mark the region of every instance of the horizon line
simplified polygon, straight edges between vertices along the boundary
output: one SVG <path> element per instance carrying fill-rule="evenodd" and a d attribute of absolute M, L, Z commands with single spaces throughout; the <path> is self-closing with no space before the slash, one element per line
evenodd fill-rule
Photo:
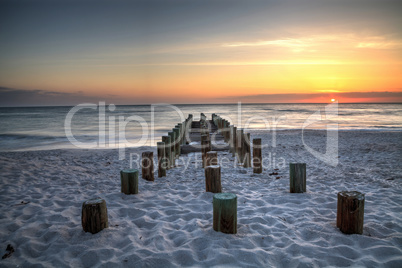
<path fill-rule="evenodd" d="M 178 105 L 233 105 L 244 104 L 248 105 L 269 104 L 277 105 L 284 104 L 296 104 L 300 105 L 311 104 L 329 104 L 333 102 L 304 102 L 306 103 L 300 102 L 280 102 L 276 103 L 270 102 L 261 102 L 257 103 L 249 102 L 225 103 L 175 103 L 177 104 L 169 103 L 165 103 L 157 102 L 159 103 L 136 104 L 114 104 L 115 106 L 150 106 L 155 104 L 159 104 Z M 73 107 L 80 104 L 76 104 L 74 105 L 43 105 L 21 106 L 0 106 L 0 108 L 35 108 L 48 107 L 46 108 L 55 107 Z M 339 104 L 402 104 L 402 102 L 336 102 Z M 114 103 L 110 103 L 108 104 L 112 104 Z"/>

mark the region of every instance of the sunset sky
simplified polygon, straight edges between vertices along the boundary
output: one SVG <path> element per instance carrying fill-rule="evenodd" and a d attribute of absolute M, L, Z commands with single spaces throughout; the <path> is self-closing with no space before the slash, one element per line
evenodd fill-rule
<path fill-rule="evenodd" d="M 186 103 L 270 102 L 329 102 L 332 97 L 342 102 L 402 102 L 402 1 L 309 1 L 201 0 L 92 1 L 14 1 L 0 1 L 0 106 L 43 105 L 71 105 L 80 103 L 105 101 L 117 104 Z"/>

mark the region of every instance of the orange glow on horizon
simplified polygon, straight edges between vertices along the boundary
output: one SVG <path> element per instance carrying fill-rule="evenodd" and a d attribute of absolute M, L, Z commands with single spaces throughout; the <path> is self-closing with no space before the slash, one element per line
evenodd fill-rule
<path fill-rule="evenodd" d="M 5 11 L 3 39 L 8 41 L 1 43 L 0 86 L 0 99 L 8 98 L 17 105 L 23 99 L 33 105 L 40 104 L 42 99 L 57 100 L 61 103 L 95 100 L 102 100 L 118 104 L 181 103 L 220 103 L 253 102 L 300 103 L 313 102 L 330 103 L 334 99 L 340 102 L 402 102 L 402 41 L 397 4 L 371 2 L 363 4 L 328 3 L 317 0 L 301 4 L 290 2 L 274 4 L 269 1 L 241 1 L 230 7 L 208 1 L 187 1 L 185 5 L 163 1 L 150 5 L 143 1 L 113 5 L 100 2 L 96 7 L 99 12 L 94 12 L 91 6 L 84 3 L 66 4 L 66 8 L 42 3 L 21 6 L 17 5 L 0 4 Z M 71 21 L 79 9 L 85 19 L 77 31 L 76 22 Z"/>
<path fill-rule="evenodd" d="M 3 74 L 5 80 L 10 79 L 9 88 L 38 89 L 56 92 L 74 93 L 79 92 L 86 96 L 95 96 L 101 99 L 117 99 L 131 103 L 151 103 L 155 102 L 182 103 L 213 103 L 241 101 L 247 95 L 246 101 L 255 102 L 315 102 L 325 103 L 336 100 L 340 102 L 398 102 L 402 100 L 382 97 L 346 97 L 342 94 L 350 92 L 370 92 L 401 91 L 402 63 L 393 55 L 395 47 L 391 47 L 374 43 L 357 45 L 355 39 L 340 34 L 320 37 L 254 42 L 235 43 L 211 48 L 211 52 L 217 53 L 217 61 L 203 60 L 202 53 L 195 48 L 188 47 L 189 61 L 185 62 L 175 60 L 173 51 L 170 62 L 154 62 L 147 64 L 105 64 L 99 65 L 91 63 L 87 65 L 80 63 L 71 68 L 64 66 L 53 66 L 46 70 L 32 70 L 22 79 L 14 74 Z M 301 95 L 298 99 L 285 97 L 281 99 L 269 99 L 270 94 L 292 94 Z M 322 97 L 305 97 L 302 95 L 313 95 L 318 93 Z M 267 96 L 260 100 L 259 95 Z M 343 42 L 341 37 L 346 38 Z M 45 72 L 46 76 L 41 75 Z"/>

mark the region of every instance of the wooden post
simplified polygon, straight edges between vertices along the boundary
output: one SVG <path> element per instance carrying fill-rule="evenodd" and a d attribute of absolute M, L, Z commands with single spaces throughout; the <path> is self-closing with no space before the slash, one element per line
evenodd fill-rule
<path fill-rule="evenodd" d="M 186 140 L 187 124 L 187 119 L 185 119 L 185 120 L 182 124 L 182 140 L 181 144 L 184 145 L 186 144 Z"/>
<path fill-rule="evenodd" d="M 219 165 L 214 165 L 210 166 L 206 166 L 205 169 L 205 176 L 206 192 L 218 193 L 222 192 L 221 181 L 221 170 Z"/>
<path fill-rule="evenodd" d="M 237 145 L 236 149 L 236 153 L 238 162 L 242 163 L 243 162 L 242 158 L 242 154 L 243 136 L 243 129 L 237 129 L 236 137 L 237 139 L 236 145 Z"/>
<path fill-rule="evenodd" d="M 338 193 L 337 214 L 337 226 L 343 233 L 348 234 L 363 234 L 364 209 L 365 195 L 359 192 L 355 191 L 344 191 Z"/>
<path fill-rule="evenodd" d="M 224 138 L 225 142 L 228 142 L 230 133 L 229 130 L 230 132 L 229 122 L 226 120 L 224 120 Z"/>
<path fill-rule="evenodd" d="M 301 193 L 306 192 L 306 164 L 304 163 L 291 163 L 289 164 L 290 172 L 289 170 L 290 178 L 290 193 Z"/>
<path fill-rule="evenodd" d="M 214 195 L 213 200 L 213 228 L 215 231 L 232 234 L 237 234 L 237 196 L 232 193 L 219 193 Z"/>
<path fill-rule="evenodd" d="M 107 208 L 105 200 L 99 197 L 95 197 L 82 203 L 82 213 L 81 217 L 83 230 L 86 232 L 90 232 L 93 234 L 97 233 L 105 228 L 108 228 L 108 219 Z"/>
<path fill-rule="evenodd" d="M 172 132 L 168 132 L 168 136 L 169 135 L 171 139 L 170 143 L 171 149 L 171 155 L 170 164 L 171 168 L 175 167 L 175 159 L 176 151 L 175 153 L 176 148 L 174 144 L 174 141 L 176 137 L 175 134 L 175 132 L 171 131 Z"/>
<path fill-rule="evenodd" d="M 177 159 L 180 155 L 180 141 L 179 143 L 180 135 L 180 129 L 175 127 L 174 129 L 173 127 L 173 130 L 175 134 L 174 147 L 175 145 L 175 155 Z"/>
<path fill-rule="evenodd" d="M 171 153 L 171 137 L 169 136 L 162 136 L 162 141 L 165 145 L 165 152 L 166 168 L 168 171 L 171 167 L 171 162 L 172 158 Z"/>
<path fill-rule="evenodd" d="M 178 128 L 179 129 L 177 135 L 176 134 L 176 139 L 179 144 L 181 144 L 181 128 L 179 124 L 177 124 L 173 127 L 176 128 Z M 180 155 L 180 152 L 179 153 Z"/>
<path fill-rule="evenodd" d="M 231 126 L 229 122 L 230 121 L 225 121 L 227 122 L 226 127 L 226 142 L 230 143 L 228 142 L 230 142 L 231 134 L 230 129 L 231 131 Z"/>
<path fill-rule="evenodd" d="M 250 133 L 243 133 L 243 138 L 242 153 L 243 167 L 247 168 L 251 167 L 251 157 L 250 138 Z"/>
<path fill-rule="evenodd" d="M 179 123 L 174 127 L 179 128 L 179 136 L 178 141 L 180 146 L 182 145 L 184 134 L 183 124 L 181 123 Z M 181 151 L 179 153 L 181 156 Z"/>
<path fill-rule="evenodd" d="M 209 135 L 201 135 L 201 143 L 202 161 L 202 167 L 205 167 L 206 161 L 206 156 L 207 152 L 211 151 L 211 146 L 210 139 Z"/>
<path fill-rule="evenodd" d="M 232 157 L 235 157 L 236 156 L 237 144 L 237 127 L 233 126 L 233 130 L 232 143 L 233 143 L 232 146 L 233 146 L 232 151 Z"/>
<path fill-rule="evenodd" d="M 157 146 L 158 162 L 158 177 L 162 177 L 166 176 L 167 161 L 165 151 L 165 143 L 163 142 L 157 142 Z"/>
<path fill-rule="evenodd" d="M 257 138 L 259 139 L 253 139 L 253 173 L 262 173 L 262 161 L 261 142 L 261 138 Z"/>
<path fill-rule="evenodd" d="M 227 139 L 226 132 L 226 121 L 224 118 L 222 121 L 222 135 L 224 139 L 225 143 L 226 141 L 226 137 Z"/>
<path fill-rule="evenodd" d="M 184 123 L 184 132 L 183 141 L 183 145 L 188 144 L 187 138 L 189 131 L 189 122 L 190 122 L 189 118 L 187 118 Z"/>
<path fill-rule="evenodd" d="M 179 137 L 178 141 L 180 145 L 182 145 L 184 133 L 183 125 L 182 123 L 178 123 L 175 127 L 179 128 Z M 180 152 L 179 153 L 180 155 Z"/>
<path fill-rule="evenodd" d="M 234 126 L 232 125 L 230 125 L 230 133 L 229 148 L 229 152 L 232 153 L 233 153 L 234 144 L 233 140 L 234 134 L 233 136 Z"/>
<path fill-rule="evenodd" d="M 226 132 L 225 130 L 226 136 L 226 142 L 229 142 L 230 138 L 230 124 L 228 120 L 225 120 L 226 124 L 225 126 Z"/>
<path fill-rule="evenodd" d="M 210 151 L 206 153 L 206 166 L 217 165 L 218 165 L 218 159 L 217 152 L 215 151 Z"/>
<path fill-rule="evenodd" d="M 129 194 L 138 194 L 138 173 L 139 173 L 137 169 L 127 169 L 120 171 L 121 179 L 121 192 L 128 195 Z"/>
<path fill-rule="evenodd" d="M 186 144 L 189 144 L 191 142 L 190 135 L 190 134 L 192 130 L 192 120 L 193 122 L 192 118 L 190 118 L 187 123 L 186 139 Z"/>
<path fill-rule="evenodd" d="M 209 128 L 207 127 L 201 127 L 200 130 L 200 134 L 203 135 L 209 135 L 210 133 L 209 132 Z"/>
<path fill-rule="evenodd" d="M 142 178 L 149 181 L 154 181 L 154 171 L 153 156 L 153 152 L 149 151 L 146 151 L 142 153 Z"/>

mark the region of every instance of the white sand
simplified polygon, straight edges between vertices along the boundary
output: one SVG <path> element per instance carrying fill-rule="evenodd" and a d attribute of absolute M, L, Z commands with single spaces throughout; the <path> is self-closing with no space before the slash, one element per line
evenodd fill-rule
<path fill-rule="evenodd" d="M 402 132 L 340 132 L 339 151 L 339 163 L 337 167 L 331 167 L 314 158 L 302 145 L 299 131 L 284 131 L 277 134 L 277 147 L 263 150 L 264 157 L 274 153 L 277 161 L 282 158 L 286 161 L 285 166 L 279 169 L 277 176 L 269 176 L 273 169 L 266 169 L 261 175 L 253 175 L 252 170 L 239 167 L 222 169 L 222 191 L 236 193 L 238 197 L 238 234 L 232 235 L 215 232 L 212 228 L 212 193 L 205 193 L 204 169 L 194 167 L 194 154 L 180 157 L 185 160 L 191 157 L 189 168 L 184 172 L 184 165 L 168 171 L 168 176 L 151 182 L 140 179 L 138 195 L 125 195 L 120 193 L 120 170 L 129 166 L 129 160 L 118 161 L 117 150 L 63 150 L 8 153 L 0 153 L 0 227 L 0 254 L 4 255 L 8 243 L 16 249 L 10 258 L 0 260 L 0 266 L 87 267 L 91 266 L 168 267 L 174 266 L 283 267 L 361 266 L 370 267 L 402 267 L 402 201 L 401 182 Z M 345 235 L 336 228 L 337 191 L 356 190 L 365 193 L 364 235 Z M 94 235 L 83 232 L 81 225 L 81 203 L 95 195 L 106 199 L 110 227 Z M 288 162 L 307 162 L 307 194 L 289 194 Z M 325 149 L 325 132 L 313 131 L 306 138 L 310 146 Z M 271 133 L 252 132 L 252 138 L 262 137 L 264 142 L 271 141 Z M 128 149 L 127 153 L 140 152 L 149 148 Z M 219 152 L 219 157 L 228 156 L 227 152 Z"/>

